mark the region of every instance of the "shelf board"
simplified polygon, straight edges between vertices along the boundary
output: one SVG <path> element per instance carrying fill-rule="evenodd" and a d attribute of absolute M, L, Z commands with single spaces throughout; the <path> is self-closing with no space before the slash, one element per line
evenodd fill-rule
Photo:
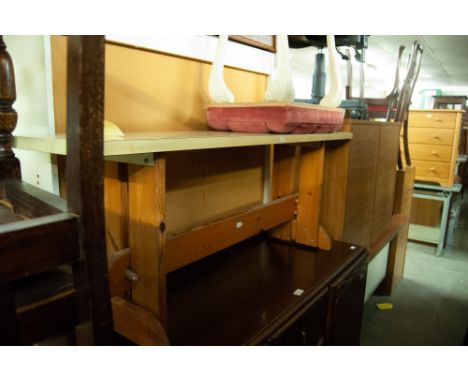
<path fill-rule="evenodd" d="M 411 240 L 419 241 L 434 244 L 439 244 L 440 232 L 440 227 L 432 227 L 421 225 L 414 224 L 410 224 L 408 238 Z"/>
<path fill-rule="evenodd" d="M 104 140 L 104 156 L 110 156 L 149 153 L 191 150 L 268 145 L 285 144 L 305 144 L 315 142 L 342 140 L 348 140 L 352 138 L 352 132 L 340 132 L 324 134 L 255 134 L 213 131 L 162 132 L 152 133 L 133 133 L 122 136 L 106 136 Z M 62 155 L 66 155 L 66 143 L 65 134 L 46 137 L 37 137 L 17 136 L 13 137 L 13 148 L 37 151 Z"/>

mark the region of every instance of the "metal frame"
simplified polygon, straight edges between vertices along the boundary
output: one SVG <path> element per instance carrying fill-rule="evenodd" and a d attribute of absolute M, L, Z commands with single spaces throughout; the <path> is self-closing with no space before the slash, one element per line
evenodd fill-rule
<path fill-rule="evenodd" d="M 462 192 L 462 184 L 456 184 L 451 187 L 444 187 L 436 185 L 432 185 L 419 183 L 415 183 L 414 188 L 413 197 L 421 199 L 425 199 L 441 201 L 443 202 L 442 216 L 439 231 L 439 239 L 436 241 L 437 245 L 436 256 L 442 256 L 445 244 L 445 237 L 449 221 L 451 199 L 454 194 Z"/>

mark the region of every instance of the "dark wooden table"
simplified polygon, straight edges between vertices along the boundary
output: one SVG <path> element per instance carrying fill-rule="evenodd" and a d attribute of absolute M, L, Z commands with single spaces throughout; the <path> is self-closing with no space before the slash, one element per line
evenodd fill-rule
<path fill-rule="evenodd" d="M 326 297 L 329 285 L 354 264 L 365 261 L 366 253 L 363 248 L 340 242 L 334 242 L 332 250 L 328 251 L 306 249 L 293 244 L 273 240 L 260 235 L 167 275 L 168 307 L 168 331 L 171 344 L 176 345 L 249 345 L 266 343 L 271 336 L 294 319 L 311 301 Z"/>

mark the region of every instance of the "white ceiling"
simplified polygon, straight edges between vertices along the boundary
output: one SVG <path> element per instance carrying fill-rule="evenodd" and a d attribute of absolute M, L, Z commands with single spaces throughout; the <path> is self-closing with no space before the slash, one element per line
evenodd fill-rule
<path fill-rule="evenodd" d="M 372 97 L 382 97 L 387 95 L 391 90 L 393 84 L 399 45 L 405 45 L 406 47 L 400 69 L 400 73 L 404 75 L 407 61 L 413 43 L 416 39 L 422 44 L 424 50 L 421 69 L 415 93 L 423 89 L 441 89 L 444 94 L 468 94 L 468 36 L 462 35 L 453 36 L 447 35 L 401 35 L 397 36 L 385 35 L 370 35 L 369 40 L 369 47 L 366 52 L 366 61 L 368 65 L 365 70 L 365 96 Z M 314 56 L 318 49 L 312 48 L 291 49 L 293 71 L 300 97 L 306 96 L 305 92 L 310 95 L 310 88 L 306 89 L 310 85 L 314 62 Z M 359 65 L 355 60 L 353 66 L 353 95 L 357 96 L 358 91 Z M 341 61 L 342 81 L 346 82 L 346 62 Z M 307 85 L 302 81 L 309 81 Z"/>
<path fill-rule="evenodd" d="M 406 50 L 410 50 L 412 42 L 417 40 L 422 44 L 424 49 L 422 65 L 419 79 L 422 82 L 440 87 L 447 86 L 468 86 L 468 36 L 446 36 L 427 35 L 423 36 L 369 36 L 369 54 L 385 56 L 390 60 L 396 56 L 398 45 L 402 44 L 407 46 Z"/>

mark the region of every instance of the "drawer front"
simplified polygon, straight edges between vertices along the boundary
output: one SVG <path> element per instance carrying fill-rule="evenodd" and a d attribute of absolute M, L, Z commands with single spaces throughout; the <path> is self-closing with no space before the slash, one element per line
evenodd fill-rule
<path fill-rule="evenodd" d="M 427 177 L 444 178 L 448 178 L 450 169 L 450 163 L 438 162 L 429 161 L 413 160 L 412 163 L 416 168 L 416 177 Z"/>
<path fill-rule="evenodd" d="M 454 129 L 457 117 L 457 113 L 451 112 L 440 112 L 428 111 L 426 112 L 410 112 L 409 115 L 408 125 L 412 127 L 424 127 L 441 128 L 445 128 Z"/>
<path fill-rule="evenodd" d="M 453 146 L 454 130 L 445 129 L 423 128 L 410 128 L 408 131 L 408 140 L 410 144 L 421 144 L 442 145 L 446 145 Z"/>
<path fill-rule="evenodd" d="M 411 158 L 414 160 L 438 161 L 445 162 L 451 162 L 452 146 L 421 144 L 409 144 Z"/>

